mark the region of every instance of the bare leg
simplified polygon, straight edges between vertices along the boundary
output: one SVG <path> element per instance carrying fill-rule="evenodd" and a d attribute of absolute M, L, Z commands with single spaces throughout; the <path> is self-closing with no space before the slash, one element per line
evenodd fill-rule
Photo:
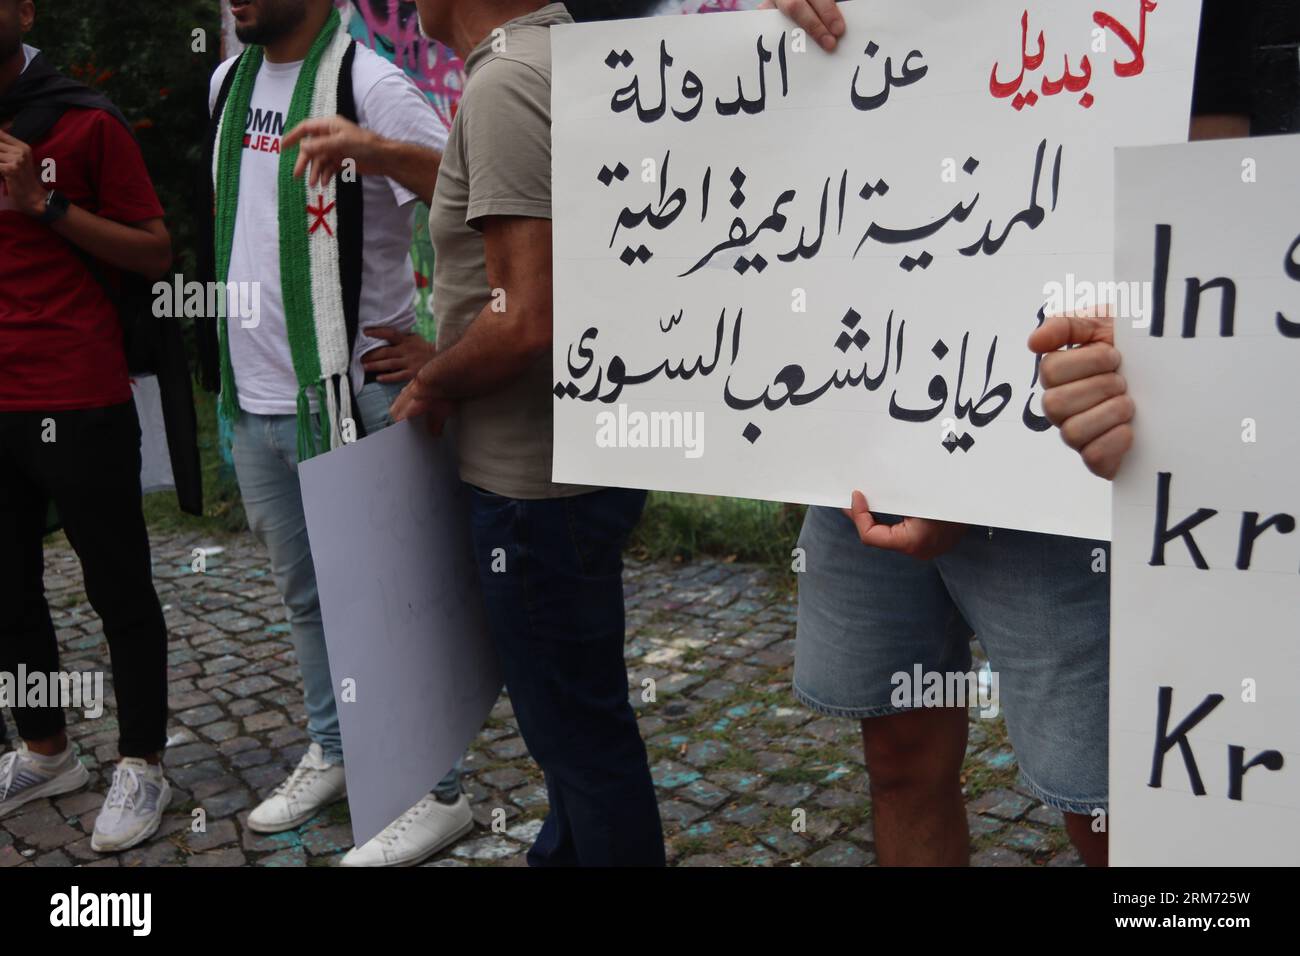
<path fill-rule="evenodd" d="M 968 717 L 964 708 L 933 708 L 862 720 L 864 752 L 869 774 L 878 862 L 886 866 L 961 866 L 970 864 L 970 840 L 960 782 L 960 770 L 966 748 Z"/>

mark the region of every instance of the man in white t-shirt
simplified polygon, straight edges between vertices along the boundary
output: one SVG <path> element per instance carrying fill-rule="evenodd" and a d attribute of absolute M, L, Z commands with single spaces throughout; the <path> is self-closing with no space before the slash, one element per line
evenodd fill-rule
<path fill-rule="evenodd" d="M 230 0 L 239 41 L 261 48 L 262 62 L 254 80 L 245 122 L 237 201 L 226 281 L 257 292 L 255 315 L 232 308 L 225 330 L 238 413 L 234 425 L 233 458 L 250 527 L 269 552 L 274 579 L 285 605 L 303 681 L 310 747 L 295 770 L 248 818 L 248 828 L 264 834 L 294 829 L 346 794 L 341 737 L 297 472 L 300 382 L 296 373 L 285 314 L 281 272 L 279 172 L 281 152 L 299 146 L 295 175 L 306 178 L 309 215 L 313 197 L 340 171 L 355 172 L 361 183 L 360 295 L 355 340 L 348 372 L 362 435 L 391 424 L 388 411 L 400 388 L 433 353 L 433 346 L 414 332 L 415 273 L 410 255 L 414 202 L 431 200 L 447 132 L 425 97 L 399 68 L 358 43 L 352 52 L 351 83 L 356 122 L 337 116 L 307 119 L 291 131 L 285 128 L 295 87 L 314 44 L 332 22 L 333 0 Z M 346 855 L 342 865 L 409 865 L 430 856 L 473 828 L 470 809 L 454 767 L 435 789 L 376 838 Z M 226 80 L 239 58 L 223 62 L 211 79 L 209 110 L 223 109 L 233 83 Z M 322 210 L 319 226 L 334 235 L 340 219 Z M 336 77 L 316 76 L 317 84 L 339 81 Z"/>

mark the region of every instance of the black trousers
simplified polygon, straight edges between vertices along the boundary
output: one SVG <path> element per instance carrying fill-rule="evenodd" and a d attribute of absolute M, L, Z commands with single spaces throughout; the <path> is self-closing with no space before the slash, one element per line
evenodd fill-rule
<path fill-rule="evenodd" d="M 53 501 L 82 566 L 87 598 L 101 619 L 110 653 L 119 727 L 119 751 L 122 757 L 145 757 L 163 750 L 166 738 L 167 698 L 167 633 L 159 601 L 153 586 L 150 549 L 142 508 L 140 428 L 133 401 L 103 408 L 53 412 L 0 412 L 0 669 L 16 676 L 21 663 L 28 674 L 59 672 L 58 646 L 44 591 L 42 545 L 49 501 Z M 63 709 L 51 700 L 53 706 L 12 708 L 19 737 L 35 741 L 57 735 L 66 726 Z"/>

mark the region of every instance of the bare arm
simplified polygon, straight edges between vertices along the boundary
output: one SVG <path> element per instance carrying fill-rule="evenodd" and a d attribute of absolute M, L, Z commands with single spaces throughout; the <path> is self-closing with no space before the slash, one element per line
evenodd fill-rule
<path fill-rule="evenodd" d="M 138 274 L 148 279 L 157 279 L 167 272 L 173 261 L 172 246 L 170 236 L 162 219 L 153 219 L 138 223 L 127 225 L 102 218 L 74 205 L 65 217 L 52 225 L 52 229 L 97 260 L 122 270 Z"/>
<path fill-rule="evenodd" d="M 412 143 L 389 139 L 338 116 L 304 120 L 284 137 L 281 149 L 300 148 L 293 175 L 298 176 L 309 170 L 308 182 L 313 188 L 342 170 L 345 161 L 352 160 L 357 175 L 380 175 L 388 177 L 414 193 L 427 204 L 431 202 L 441 161 L 441 152 Z"/>
<path fill-rule="evenodd" d="M 172 250 L 170 237 L 162 219 L 157 218 L 131 224 L 124 224 L 101 217 L 74 205 L 63 218 L 50 226 L 54 231 L 96 259 L 116 268 L 154 279 L 164 274 L 172 263 Z M 0 174 L 16 207 L 29 217 L 38 218 L 44 213 L 48 191 L 38 178 L 31 149 L 28 144 L 0 131 Z"/>
<path fill-rule="evenodd" d="M 520 217 L 487 217 L 483 226 L 488 283 L 499 294 L 483 309 L 456 343 L 438 354 L 424 366 L 395 402 L 392 416 L 398 420 L 426 413 L 440 403 L 467 399 L 497 391 L 525 373 L 551 348 L 553 329 L 552 290 L 552 236 L 550 220 Z"/>

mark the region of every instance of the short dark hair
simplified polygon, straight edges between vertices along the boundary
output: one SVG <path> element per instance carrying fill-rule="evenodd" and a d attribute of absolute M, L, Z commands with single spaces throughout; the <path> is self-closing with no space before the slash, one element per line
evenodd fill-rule
<path fill-rule="evenodd" d="M 563 0 L 575 22 L 585 22 L 640 17 L 649 14 L 656 5 L 657 0 Z"/>

